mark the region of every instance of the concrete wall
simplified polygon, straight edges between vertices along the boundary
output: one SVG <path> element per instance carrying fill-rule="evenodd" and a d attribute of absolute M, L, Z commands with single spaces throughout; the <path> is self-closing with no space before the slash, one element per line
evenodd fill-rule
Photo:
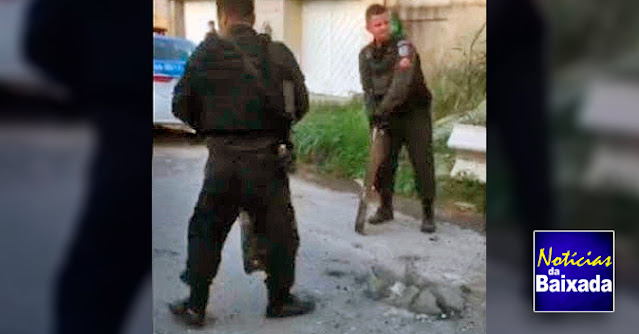
<path fill-rule="evenodd" d="M 198 43 L 202 41 L 208 31 L 208 21 L 212 20 L 216 21 L 216 27 L 219 28 L 217 20 L 217 9 L 214 0 L 186 0 L 184 13 L 186 30 L 186 38 Z M 256 18 L 256 22 L 254 26 L 257 31 L 262 32 L 263 25 L 267 23 L 271 26 L 273 39 L 278 40 L 284 40 L 284 36 L 285 28 L 284 23 L 285 11 L 284 0 L 256 0 L 255 4 Z M 290 10 L 294 10 L 294 6 L 290 6 Z"/>
<path fill-rule="evenodd" d="M 259 32 L 263 32 L 264 25 L 268 23 L 272 30 L 272 37 L 274 40 L 283 41 L 289 46 L 298 59 L 300 59 L 302 40 L 302 6 L 303 0 L 255 0 L 256 21 L 254 28 Z M 214 0 L 186 0 L 184 14 L 187 38 L 197 43 L 201 42 L 204 38 L 208 30 L 208 21 L 213 20 L 217 22 L 217 9 Z"/>
<path fill-rule="evenodd" d="M 172 28 L 172 35 L 175 36 L 182 37 L 182 38 L 186 37 L 185 14 L 185 2 L 182 0 L 171 0 L 172 8 L 173 23 Z"/>
<path fill-rule="evenodd" d="M 307 78 L 307 84 L 313 93 L 339 96 L 348 96 L 355 92 L 361 92 L 357 57 L 360 49 L 372 40 L 365 28 L 365 10 L 371 4 L 384 2 L 371 0 L 304 0 L 302 4 L 302 33 L 301 64 Z M 467 50 L 474 35 L 486 21 L 486 0 L 400 0 L 388 0 L 387 4 L 396 8 L 404 22 L 408 36 L 416 46 L 422 60 L 422 67 L 428 81 L 439 71 L 458 64 L 465 59 L 463 53 L 454 49 L 459 48 Z M 484 30 L 473 49 L 485 50 L 486 35 Z"/>
<path fill-rule="evenodd" d="M 255 2 L 256 22 L 254 27 L 259 32 L 263 32 L 262 28 L 265 23 L 268 23 L 272 29 L 272 38 L 275 40 L 283 41 L 284 37 L 285 11 L 284 0 L 256 0 Z"/>
<path fill-rule="evenodd" d="M 293 52 L 296 56 L 298 62 L 301 62 L 301 58 L 303 41 L 303 0 L 284 0 L 284 17 L 286 21 L 284 25 L 284 34 L 283 39 L 287 45 Z"/>
<path fill-rule="evenodd" d="M 312 0 L 303 1 L 302 19 L 303 25 L 302 57 L 301 66 L 306 76 L 308 88 L 312 93 L 339 96 L 346 96 L 362 90 L 359 78 L 358 53 L 369 40 L 368 34 L 365 28 L 364 12 L 370 2 L 364 1 L 338 0 L 334 1 Z"/>
<path fill-rule="evenodd" d="M 171 36 L 185 37 L 184 12 L 184 0 L 153 0 L 153 25 L 156 27 L 167 29 L 167 34 Z"/>
<path fill-rule="evenodd" d="M 170 27 L 170 21 L 171 19 L 169 5 L 169 0 L 153 0 L 153 23 L 154 27 L 164 28 L 168 30 Z"/>
<path fill-rule="evenodd" d="M 456 5 L 486 5 L 486 0 L 386 0 L 382 0 L 378 3 L 383 3 L 385 2 L 387 6 L 391 7 L 400 5 L 414 7 L 436 7 Z"/>
<path fill-rule="evenodd" d="M 486 51 L 486 29 L 481 30 L 482 25 L 486 24 L 486 6 L 478 1 L 461 3 L 457 0 L 441 6 L 405 6 L 404 2 L 397 9 L 404 23 L 409 38 L 413 41 L 422 59 L 422 66 L 427 77 L 431 77 L 439 71 L 451 66 L 455 66 L 466 59 L 464 53 L 468 54 L 470 45 L 477 32 L 482 31 L 472 50 L 481 51 Z"/>
<path fill-rule="evenodd" d="M 194 42 L 199 44 L 204 38 L 209 29 L 208 22 L 212 20 L 215 21 L 217 27 L 217 9 L 214 1 L 186 1 L 184 5 L 185 35 L 186 38 Z"/>
<path fill-rule="evenodd" d="M 296 56 L 306 76 L 309 89 L 312 93 L 345 97 L 361 92 L 357 57 L 360 49 L 372 39 L 365 29 L 364 11 L 371 3 L 383 3 L 383 0 L 256 0 L 256 30 L 262 32 L 265 22 L 271 26 L 273 39 L 285 42 Z M 405 23 L 408 36 L 416 46 L 422 59 L 422 66 L 428 81 L 440 70 L 460 63 L 465 56 L 454 48 L 467 49 L 474 35 L 486 21 L 486 0 L 386 0 L 388 6 L 395 6 Z M 208 29 L 208 20 L 217 20 L 215 0 L 187 0 L 184 6 L 185 32 L 186 38 L 198 43 L 203 39 Z M 485 29 L 475 48 L 485 50 Z M 157 2 L 168 0 L 153 0 Z"/>

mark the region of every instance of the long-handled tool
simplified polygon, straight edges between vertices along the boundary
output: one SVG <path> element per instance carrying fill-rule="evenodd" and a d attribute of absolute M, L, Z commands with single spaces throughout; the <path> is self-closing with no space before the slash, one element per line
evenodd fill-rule
<path fill-rule="evenodd" d="M 387 129 L 375 126 L 372 130 L 371 143 L 369 154 L 368 164 L 364 181 L 364 185 L 359 195 L 360 200 L 355 223 L 355 231 L 360 234 L 365 235 L 364 230 L 365 222 L 369 205 L 374 195 L 374 191 L 379 191 L 378 186 L 380 168 L 388 160 L 390 152 L 390 137 Z"/>

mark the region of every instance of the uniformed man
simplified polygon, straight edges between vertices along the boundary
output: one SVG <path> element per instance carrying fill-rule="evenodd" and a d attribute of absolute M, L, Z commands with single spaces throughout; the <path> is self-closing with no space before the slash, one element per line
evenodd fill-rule
<path fill-rule="evenodd" d="M 208 21 L 209 32 L 208 30 L 207 35 L 212 35 L 216 36 L 217 34 L 216 26 L 215 25 L 215 21 L 211 20 L 212 21 Z"/>
<path fill-rule="evenodd" d="M 267 247 L 264 266 L 267 274 L 268 303 L 266 317 L 284 317 L 304 314 L 313 311 L 314 302 L 300 300 L 290 292 L 294 282 L 295 260 L 299 239 L 293 223 L 294 215 L 290 197 L 286 166 L 289 158 L 280 154 L 281 144 L 287 140 L 291 122 L 300 119 L 308 109 L 308 96 L 304 83 L 304 78 L 292 53 L 287 47 L 255 32 L 254 0 L 217 0 L 217 8 L 220 37 L 208 36 L 196 50 L 187 64 L 185 73 L 176 87 L 173 113 L 207 136 L 209 155 L 205 170 L 205 180 L 188 227 L 188 259 L 181 279 L 190 286 L 190 296 L 169 306 L 171 312 L 192 325 L 203 325 L 210 286 L 219 266 L 223 244 L 240 210 L 246 211 L 254 223 L 254 231 Z M 296 109 L 292 116 L 284 110 L 282 81 L 293 82 L 296 96 Z M 247 86 L 255 76 L 262 78 L 260 89 L 265 95 L 256 95 L 254 87 Z M 253 69 L 246 74 L 238 75 L 238 69 L 246 68 Z"/>
<path fill-rule="evenodd" d="M 359 55 L 360 76 L 365 96 L 366 107 L 372 126 L 388 129 L 391 139 L 390 160 L 381 166 L 377 183 L 381 199 L 381 205 L 373 217 L 368 222 L 372 224 L 379 224 L 393 220 L 392 200 L 394 185 L 394 178 L 399 152 L 405 144 L 415 171 L 417 189 L 422 201 L 423 211 L 422 232 L 431 233 L 435 231 L 433 202 L 435 191 L 430 108 L 432 99 L 421 69 L 420 58 L 411 42 L 400 36 L 391 34 L 391 13 L 385 6 L 374 4 L 366 10 L 366 29 L 373 35 L 373 41 L 362 49 Z"/>

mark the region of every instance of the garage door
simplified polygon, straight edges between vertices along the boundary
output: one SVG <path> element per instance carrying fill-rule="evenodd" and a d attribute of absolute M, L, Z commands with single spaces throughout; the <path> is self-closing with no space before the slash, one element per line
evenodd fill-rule
<path fill-rule="evenodd" d="M 365 27 L 364 15 L 367 3 L 363 1 L 305 1 L 303 7 L 302 67 L 307 79 L 308 88 L 312 93 L 346 97 L 355 92 L 361 92 L 361 85 L 359 81 L 358 58 L 359 51 L 370 39 Z"/>

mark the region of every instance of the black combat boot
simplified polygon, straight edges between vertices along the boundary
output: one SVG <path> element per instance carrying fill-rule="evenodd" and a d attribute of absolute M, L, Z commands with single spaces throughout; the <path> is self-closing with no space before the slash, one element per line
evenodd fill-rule
<path fill-rule="evenodd" d="M 394 219 L 392 209 L 386 208 L 380 206 L 376 212 L 369 220 L 369 224 L 376 225 L 382 224 L 390 221 Z"/>
<path fill-rule="evenodd" d="M 421 228 L 421 232 L 426 233 L 431 233 L 435 232 L 436 228 L 436 226 L 434 220 L 434 212 L 432 204 L 427 204 L 423 206 L 423 216 Z"/>
<path fill-rule="evenodd" d="M 376 225 L 382 224 L 390 221 L 394 219 L 393 215 L 392 194 L 391 192 L 382 192 L 380 198 L 381 196 L 381 204 L 376 213 L 368 220 L 369 224 Z"/>
<path fill-rule="evenodd" d="M 194 327 L 201 327 L 204 325 L 205 315 L 205 311 L 200 309 L 193 308 L 190 304 L 190 299 L 186 299 L 167 305 L 171 313 L 187 324 Z"/>
<path fill-rule="evenodd" d="M 193 327 L 200 327 L 204 325 L 206 312 L 205 311 L 209 295 L 209 284 L 205 283 L 202 283 L 191 286 L 191 292 L 189 298 L 182 300 L 176 302 L 168 305 L 168 307 L 172 314 L 176 316 L 180 320 Z"/>
<path fill-rule="evenodd" d="M 312 312 L 315 308 L 315 303 L 310 300 L 302 300 L 294 295 L 289 293 L 285 297 L 280 300 L 271 300 L 267 306 L 266 315 L 267 318 L 278 318 L 296 316 L 307 314 Z"/>

